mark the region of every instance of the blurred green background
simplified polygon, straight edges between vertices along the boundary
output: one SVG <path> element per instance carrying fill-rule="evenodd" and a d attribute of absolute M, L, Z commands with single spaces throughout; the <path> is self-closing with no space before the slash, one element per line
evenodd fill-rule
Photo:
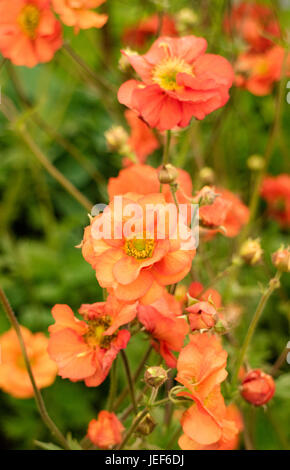
<path fill-rule="evenodd" d="M 51 63 L 31 69 L 13 67 L 6 63 L 0 70 L 1 95 L 12 101 L 17 111 L 17 121 L 10 124 L 0 111 L 0 196 L 0 281 L 21 323 L 34 331 L 45 331 L 52 322 L 50 310 L 55 303 L 67 303 L 76 311 L 82 303 L 94 302 L 102 298 L 102 293 L 96 281 L 94 272 L 75 247 L 81 241 L 84 226 L 88 223 L 87 213 L 45 170 L 19 136 L 18 127 L 24 123 L 33 139 L 56 168 L 93 203 L 107 202 L 106 181 L 110 176 L 116 176 L 121 166 L 121 157 L 107 150 L 104 133 L 113 124 L 124 124 L 122 110 L 116 99 L 117 88 L 127 77 L 118 68 L 123 28 L 165 7 L 172 16 L 184 7 L 193 9 L 197 16 L 196 24 L 190 29 L 192 34 L 204 36 L 209 42 L 209 51 L 223 55 L 231 60 L 239 51 L 239 40 L 233 42 L 223 34 L 222 20 L 232 1 L 205 1 L 173 0 L 168 2 L 109 0 L 102 8 L 109 13 L 109 23 L 101 30 L 83 31 L 76 37 L 70 28 L 64 27 L 64 35 L 67 42 L 90 66 L 98 78 L 98 83 L 75 64 L 65 49 L 59 51 Z M 184 159 L 184 166 L 192 176 L 195 189 L 199 189 L 198 170 L 204 166 L 211 166 L 215 171 L 218 183 L 241 195 L 244 201 L 248 203 L 253 181 L 246 163 L 251 154 L 264 154 L 274 116 L 277 85 L 272 95 L 257 98 L 246 91 L 234 89 L 228 105 L 194 126 L 192 143 Z M 223 280 L 218 285 L 224 304 L 235 302 L 243 306 L 243 319 L 235 335 L 241 341 L 259 298 L 259 283 L 266 284 L 273 271 L 269 255 L 283 243 L 289 243 L 289 233 L 282 231 L 276 222 L 267 219 L 262 201 L 252 236 L 260 236 L 266 259 L 261 267 L 241 269 L 239 279 Z M 83 383 L 73 383 L 57 378 L 54 384 L 42 392 L 49 412 L 61 429 L 81 438 L 85 434 L 88 423 L 105 404 L 108 390 L 108 380 L 96 389 L 86 388 Z M 289 300 L 290 276 L 283 275 L 281 290 L 271 297 L 250 350 L 251 365 L 270 370 L 289 339 L 290 304 Z M 287 447 L 290 440 L 289 420 L 290 416 L 289 390 L 290 386 L 290 367 L 285 361 L 277 378 L 277 392 L 267 412 L 244 405 L 245 416 L 249 418 L 255 449 L 281 449 Z M 52 441 L 39 417 L 33 399 L 18 400 L 0 391 L 0 448 L 5 449 L 35 449 L 34 440 Z M 235 241 L 220 235 L 202 247 L 203 257 L 195 257 L 195 273 L 202 282 L 209 282 L 208 265 L 213 273 L 218 273 L 226 267 L 235 248 Z M 290 106 L 286 101 L 286 88 L 281 125 L 268 172 L 275 174 L 289 171 L 289 148 Z M 131 341 L 128 350 L 130 360 L 135 368 L 147 345 L 142 337 Z M 150 437 L 150 441 L 164 448 L 173 430 L 162 427 Z M 278 2 L 267 2 L 276 4 L 284 27 L 289 26 L 289 11 Z M 78 161 L 59 143 L 59 135 L 69 142 Z M 1 309 L 0 320 L 0 334 L 8 329 L 9 325 Z M 160 150 L 148 160 L 155 166 L 160 164 Z M 179 146 L 183 144 L 185 134 L 181 133 Z M 120 373 L 119 380 L 120 390 L 124 379 Z M 151 362 L 157 361 L 153 354 Z"/>

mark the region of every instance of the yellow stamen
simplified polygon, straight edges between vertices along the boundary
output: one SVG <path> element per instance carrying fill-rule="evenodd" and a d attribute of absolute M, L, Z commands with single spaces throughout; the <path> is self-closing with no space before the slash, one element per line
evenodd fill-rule
<path fill-rule="evenodd" d="M 162 89 L 169 90 L 177 90 L 182 88 L 176 83 L 177 73 L 184 73 L 189 74 L 193 76 L 193 71 L 192 67 L 181 59 L 177 57 L 168 57 L 155 67 L 152 77 L 153 82 L 158 84 Z"/>
<path fill-rule="evenodd" d="M 112 340 L 116 335 L 115 334 L 111 335 L 104 335 L 104 333 L 110 326 L 112 322 L 112 318 L 106 315 L 106 316 L 91 320 L 87 320 L 89 326 L 89 330 L 85 336 L 85 340 L 90 347 L 98 346 L 104 349 L 108 349 Z"/>
<path fill-rule="evenodd" d="M 151 258 L 153 254 L 155 244 L 153 239 L 142 239 L 132 238 L 134 239 L 130 239 L 126 240 L 125 245 L 125 251 L 128 256 L 131 256 L 138 260 L 147 259 L 147 258 Z"/>
<path fill-rule="evenodd" d="M 21 11 L 18 18 L 18 22 L 23 32 L 29 37 L 33 39 L 35 36 L 36 30 L 39 24 L 40 18 L 40 12 L 37 7 L 31 4 L 30 5 L 26 5 Z"/>

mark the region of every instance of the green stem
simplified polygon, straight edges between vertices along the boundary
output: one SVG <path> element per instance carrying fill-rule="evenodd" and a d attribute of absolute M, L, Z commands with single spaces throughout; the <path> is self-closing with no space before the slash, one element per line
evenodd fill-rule
<path fill-rule="evenodd" d="M 235 387 L 237 383 L 239 371 L 244 361 L 246 353 L 260 318 L 269 299 L 274 290 L 278 288 L 280 283 L 279 282 L 281 276 L 281 272 L 277 271 L 275 277 L 270 280 L 269 284 L 267 289 L 262 296 L 252 319 L 247 332 L 244 342 L 240 351 L 236 365 L 235 371 L 233 375 L 232 384 Z"/>
<path fill-rule="evenodd" d="M 50 417 L 48 413 L 40 391 L 37 386 L 34 377 L 31 366 L 22 335 L 19 323 L 11 306 L 2 288 L 0 288 L 0 298 L 5 312 L 17 335 L 20 345 L 26 368 L 33 388 L 35 400 L 40 414 L 42 419 L 44 423 L 50 430 L 64 449 L 71 449 L 67 441 L 64 436 L 55 424 Z"/>
<path fill-rule="evenodd" d="M 166 133 L 166 139 L 164 147 L 163 156 L 163 162 L 162 162 L 164 166 L 169 163 L 169 154 L 170 146 L 171 136 L 171 132 L 169 129 Z"/>
<path fill-rule="evenodd" d="M 107 406 L 108 411 L 112 411 L 113 405 L 115 399 L 117 388 L 117 357 L 111 368 L 110 375 L 110 387 Z"/>
<path fill-rule="evenodd" d="M 147 407 L 143 409 L 143 411 L 137 416 L 136 416 L 126 434 L 123 440 L 119 446 L 118 445 L 117 450 L 122 450 L 125 446 L 132 435 L 137 428 L 139 424 L 146 415 L 148 413 L 149 409 Z"/>
<path fill-rule="evenodd" d="M 133 382 L 130 368 L 126 353 L 125 354 L 124 350 L 122 350 L 120 351 L 124 366 L 128 382 L 130 394 L 131 396 L 132 404 L 135 414 L 137 414 L 137 407 L 134 389 L 134 384 Z"/>

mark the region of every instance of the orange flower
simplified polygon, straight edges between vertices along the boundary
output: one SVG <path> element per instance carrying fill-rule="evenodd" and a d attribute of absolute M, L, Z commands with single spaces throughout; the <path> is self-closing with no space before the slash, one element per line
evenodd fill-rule
<path fill-rule="evenodd" d="M 130 333 L 126 330 L 117 330 L 120 326 L 131 321 L 136 316 L 136 304 L 125 305 L 117 301 L 113 296 L 109 296 L 106 302 L 100 302 L 93 304 L 83 304 L 79 311 L 85 320 L 80 320 L 74 316 L 73 312 L 68 305 L 55 305 L 51 310 L 56 324 L 49 326 L 50 336 L 48 350 L 50 357 L 58 364 L 59 374 L 62 378 L 68 378 L 72 381 L 84 380 L 87 386 L 97 386 L 104 381 L 116 356 L 120 350 L 125 348 L 130 338 Z"/>
<path fill-rule="evenodd" d="M 241 201 L 237 196 L 228 190 L 223 188 L 212 188 L 216 194 L 218 194 L 213 203 L 214 204 L 201 206 L 199 210 L 199 214 L 203 227 L 208 228 L 207 237 L 208 239 L 219 231 L 220 231 L 217 227 L 221 226 L 226 230 L 221 232 L 228 237 L 235 237 L 240 231 L 243 225 L 247 223 L 249 216 L 249 210 Z"/>
<path fill-rule="evenodd" d="M 98 415 L 98 420 L 94 419 L 90 421 L 88 428 L 88 436 L 91 441 L 100 448 L 105 449 L 111 448 L 111 447 L 120 443 L 122 439 L 122 433 L 124 428 L 120 421 L 114 413 L 103 410 Z"/>
<path fill-rule="evenodd" d="M 56 13 L 60 15 L 61 20 L 65 25 L 70 26 L 74 26 L 75 33 L 78 33 L 80 29 L 101 28 L 106 22 L 109 17 L 105 14 L 99 14 L 91 10 L 98 7 L 107 0 L 52 0 L 54 9 Z"/>
<path fill-rule="evenodd" d="M 215 308 L 211 303 L 202 301 L 204 302 L 198 302 L 185 309 L 189 314 L 189 318 L 190 326 L 192 331 L 196 330 L 207 329 L 213 328 L 216 322 L 217 318 L 217 312 Z"/>
<path fill-rule="evenodd" d="M 151 130 L 144 121 L 141 120 L 135 112 L 130 110 L 125 110 L 125 117 L 131 129 L 131 134 L 128 143 L 129 147 L 133 150 L 137 157 L 140 163 L 145 163 L 147 156 L 154 152 L 160 145 L 158 141 Z M 132 165 L 132 161 L 128 158 L 123 160 L 124 166 Z"/>
<path fill-rule="evenodd" d="M 273 11 L 267 6 L 259 4 L 247 2 L 243 2 L 233 8 L 230 15 L 225 18 L 225 28 L 228 33 L 238 33 L 251 47 L 251 49 L 257 52 L 263 52 L 274 44 L 271 38 L 279 38 L 281 35 L 280 27 Z"/>
<path fill-rule="evenodd" d="M 17 398 L 32 398 L 34 394 L 30 379 L 26 369 L 18 338 L 14 330 L 11 329 L 0 336 L 0 350 L 1 354 L 0 367 L 0 388 L 6 392 Z M 38 388 L 42 388 L 50 386 L 54 382 L 57 372 L 56 364 L 49 358 L 47 351 L 48 340 L 43 333 L 31 333 L 26 327 L 21 327 L 21 331 L 24 341 L 34 377 L 36 383 Z"/>
<path fill-rule="evenodd" d="M 267 201 L 269 214 L 274 219 L 278 221 L 281 226 L 286 228 L 290 226 L 290 174 L 281 174 L 275 177 L 269 176 L 265 178 L 262 184 L 261 191 L 261 196 Z"/>
<path fill-rule="evenodd" d="M 82 252 L 84 257 L 92 266 L 95 270 L 98 281 L 102 287 L 112 290 L 117 298 L 128 303 L 149 295 L 156 299 L 162 295 L 162 286 L 173 284 L 184 278 L 188 274 L 195 253 L 191 232 L 179 214 L 175 210 L 174 221 L 170 215 L 175 208 L 174 204 L 168 205 L 161 193 L 145 196 L 129 193 L 120 199 L 113 200 L 103 213 L 93 218 L 90 225 L 86 227 L 82 244 Z M 102 233 L 101 227 L 112 227 L 112 234 Z M 131 214 L 134 213 L 134 218 L 130 219 Z"/>
<path fill-rule="evenodd" d="M 215 308 L 218 309 L 222 306 L 222 301 L 221 296 L 219 292 L 212 288 L 208 288 L 203 292 L 204 289 L 202 284 L 196 281 L 195 281 L 190 284 L 188 291 L 189 295 L 193 298 L 198 299 L 205 302 L 211 300 L 214 304 Z"/>
<path fill-rule="evenodd" d="M 244 88 L 253 94 L 259 96 L 263 96 L 271 93 L 275 82 L 281 79 L 285 50 L 279 46 L 275 46 L 263 53 L 257 53 L 247 52 L 239 56 L 235 65 L 236 76 L 235 81 L 236 86 Z M 290 72 L 290 55 L 287 56 L 286 74 L 289 76 Z"/>
<path fill-rule="evenodd" d="M 135 53 L 123 53 L 143 81 L 130 80 L 124 83 L 119 89 L 118 98 L 121 103 L 136 111 L 149 125 L 162 131 L 179 127 L 186 127 L 193 116 L 198 119 L 202 119 L 211 112 L 225 105 L 229 98 L 228 91 L 232 84 L 234 76 L 230 63 L 223 57 L 212 54 L 205 54 L 207 43 L 205 39 L 192 36 L 186 36 L 179 38 L 161 37 L 154 42 L 148 53 L 142 56 Z"/>
<path fill-rule="evenodd" d="M 179 440 L 179 446 L 184 450 L 235 450 L 238 446 L 238 435 L 242 428 L 242 422 L 240 413 L 236 407 L 232 405 L 225 407 L 222 396 L 217 388 L 211 397 L 211 403 L 216 405 L 214 406 L 211 405 L 211 410 L 214 414 L 215 418 L 219 420 L 220 430 L 220 438 L 209 444 L 204 444 L 200 442 L 203 438 L 200 439 L 198 431 L 198 423 L 195 419 L 195 414 L 194 407 L 191 407 L 184 415 L 182 419 L 182 424 L 183 428 L 187 433 L 182 435 Z M 190 438 L 191 435 L 198 436 L 197 440 Z M 215 401 L 214 402 L 213 397 L 216 393 Z"/>
<path fill-rule="evenodd" d="M 54 54 L 62 45 L 62 41 L 61 26 L 54 16 L 50 8 L 50 0 L 13 0 L 13 2 L 6 0 L 0 0 L 0 51 L 3 56 L 11 60 L 15 65 L 22 66 L 33 67 L 39 63 L 49 62 L 53 58 Z"/>
<path fill-rule="evenodd" d="M 148 40 L 156 35 L 158 31 L 159 25 L 159 19 L 158 15 L 154 15 L 141 21 L 136 25 L 126 28 L 123 35 L 123 41 L 124 43 L 133 47 L 143 47 Z M 164 15 L 162 19 L 161 32 L 161 36 L 177 36 L 177 32 L 174 21 L 169 15 Z"/>
<path fill-rule="evenodd" d="M 181 317 L 182 312 L 180 304 L 174 297 L 165 291 L 162 297 L 150 305 L 139 305 L 138 310 L 138 319 L 145 327 L 152 337 L 152 343 L 154 347 L 161 355 L 164 359 L 168 367 L 176 368 L 176 359 L 172 352 L 173 351 L 180 351 L 182 347 L 189 328 L 185 319 Z"/>
<path fill-rule="evenodd" d="M 243 379 L 242 384 L 241 394 L 245 400 L 252 404 L 257 406 L 261 406 L 269 402 L 273 396 L 275 392 L 275 383 L 271 375 L 265 373 L 259 369 L 255 369 L 248 372 Z"/>
<path fill-rule="evenodd" d="M 160 183 L 158 179 L 158 170 L 148 165 L 138 165 L 133 165 L 128 168 L 121 170 L 116 178 L 109 178 L 108 191 L 110 199 L 117 195 L 121 195 L 125 194 L 129 191 L 139 194 L 143 194 L 144 195 L 154 193 L 158 193 L 160 189 Z M 177 183 L 180 189 L 177 190 L 176 195 L 179 204 L 184 204 L 188 202 L 186 196 L 191 198 L 192 190 L 192 182 L 189 174 L 184 169 L 178 169 Z M 162 187 L 162 192 L 165 198 L 166 202 L 173 202 L 172 194 L 168 185 L 164 184 Z"/>

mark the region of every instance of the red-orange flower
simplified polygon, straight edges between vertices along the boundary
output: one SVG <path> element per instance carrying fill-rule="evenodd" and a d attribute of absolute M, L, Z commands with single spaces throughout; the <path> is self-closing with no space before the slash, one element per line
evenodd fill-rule
<path fill-rule="evenodd" d="M 205 54 L 207 43 L 205 39 L 192 36 L 186 36 L 181 38 L 161 37 L 155 41 L 148 52 L 142 56 L 135 53 L 124 53 L 135 70 L 143 81 L 129 80 L 120 87 L 118 94 L 119 101 L 137 112 L 149 125 L 162 131 L 179 127 L 186 127 L 193 116 L 201 120 L 208 114 L 226 104 L 229 98 L 228 91 L 232 84 L 234 76 L 232 67 L 226 59 L 220 56 L 212 54 Z"/>
<path fill-rule="evenodd" d="M 13 0 L 13 2 L 6 0 L 1 0 L 0 5 L 0 51 L 3 56 L 11 60 L 15 65 L 22 66 L 33 67 L 39 63 L 47 62 L 51 60 L 57 50 L 61 47 L 62 43 L 61 25 L 54 16 L 50 8 L 50 0 Z"/>
<path fill-rule="evenodd" d="M 173 351 L 180 351 L 184 343 L 185 337 L 189 330 L 188 325 L 185 319 L 181 317 L 182 312 L 180 304 L 174 297 L 166 292 L 164 292 L 163 296 L 152 304 L 150 305 L 139 305 L 138 310 L 138 319 L 145 327 L 147 331 L 151 334 L 153 347 L 162 355 L 168 367 L 176 368 L 176 359 L 172 352 Z"/>
<path fill-rule="evenodd" d="M 253 3 L 255 2 L 243 2 L 233 8 L 229 16 L 226 17 L 225 24 L 226 31 L 230 33 L 238 33 L 251 47 L 251 49 L 257 52 L 263 52 L 274 44 L 272 39 L 279 38 L 281 35 L 280 27 L 273 11 L 268 7 L 264 5 Z"/>
<path fill-rule="evenodd" d="M 160 145 L 157 139 L 152 131 L 145 122 L 141 120 L 135 112 L 130 110 L 125 110 L 125 117 L 131 129 L 131 133 L 128 142 L 129 147 L 133 150 L 136 155 L 140 164 L 145 163 L 147 156 L 153 153 Z M 123 160 L 124 166 L 132 165 L 132 161 L 128 158 Z"/>
<path fill-rule="evenodd" d="M 107 449 L 111 447 L 120 443 L 122 439 L 122 433 L 124 429 L 122 424 L 114 413 L 103 410 L 98 414 L 98 420 L 94 419 L 90 421 L 88 428 L 88 436 L 91 441 L 97 446 L 102 449 Z"/>
<path fill-rule="evenodd" d="M 34 396 L 33 388 L 28 374 L 26 368 L 17 336 L 14 330 L 11 329 L 0 336 L 0 388 L 6 392 L 17 398 L 29 398 Z M 50 386 L 54 382 L 57 372 L 57 368 L 55 364 L 49 357 L 47 350 L 48 340 L 43 333 L 32 333 L 26 327 L 21 327 L 21 331 L 36 384 L 38 388 L 42 388 Z"/>
<path fill-rule="evenodd" d="M 275 46 L 263 53 L 257 53 L 247 52 L 239 56 L 235 65 L 236 76 L 235 81 L 236 86 L 244 88 L 253 94 L 259 96 L 263 96 L 271 93 L 275 82 L 280 80 L 282 74 L 285 51 L 281 46 Z M 290 57 L 288 54 L 286 66 L 286 75 L 290 75 Z"/>
<path fill-rule="evenodd" d="M 68 305 L 55 305 L 51 311 L 56 322 L 49 327 L 50 335 L 48 350 L 50 357 L 57 363 L 59 375 L 63 378 L 68 378 L 72 381 L 84 380 L 87 386 L 97 386 L 104 381 L 118 352 L 126 347 L 131 335 L 126 329 L 118 330 L 120 326 L 131 321 L 136 316 L 136 304 L 125 305 L 117 301 L 113 296 L 109 296 L 107 302 L 100 302 L 93 304 L 83 304 L 78 312 L 83 316 L 84 320 L 79 320 Z"/>
<path fill-rule="evenodd" d="M 52 0 L 54 9 L 56 13 L 60 15 L 60 19 L 65 25 L 74 27 L 75 33 L 78 33 L 80 29 L 101 28 L 106 22 L 109 16 L 105 14 L 99 14 L 92 10 L 93 9 L 98 7 L 107 0 Z"/>
<path fill-rule="evenodd" d="M 136 164 L 120 171 L 118 176 L 115 178 L 109 178 L 108 189 L 109 196 L 111 200 L 114 196 L 125 194 L 130 191 L 139 194 L 147 195 L 146 194 L 158 193 L 160 189 L 160 183 L 158 177 L 158 170 L 148 165 L 142 165 Z M 184 169 L 178 169 L 177 183 L 180 189 L 177 190 L 176 197 L 179 204 L 183 204 L 188 203 L 188 199 L 185 197 L 191 197 L 192 191 L 192 183 L 190 175 Z M 162 187 L 162 192 L 165 198 L 166 202 L 173 202 L 172 194 L 168 185 L 164 184 Z"/>
<path fill-rule="evenodd" d="M 190 314 L 188 315 L 190 326 L 192 331 L 196 330 L 207 329 L 213 328 L 217 320 L 217 312 L 215 307 L 209 302 L 202 301 L 200 302 L 196 302 L 185 310 Z"/>
<path fill-rule="evenodd" d="M 278 221 L 281 226 L 285 228 L 290 227 L 290 175 L 286 174 L 281 174 L 275 177 L 269 176 L 265 178 L 262 184 L 261 191 L 261 196 L 267 201 L 269 214 L 274 219 Z"/>
<path fill-rule="evenodd" d="M 259 369 L 255 369 L 247 373 L 243 379 L 242 383 L 241 394 L 245 400 L 254 405 L 259 406 L 266 404 L 273 396 L 275 392 L 275 383 L 271 375 L 265 373 Z"/>
<path fill-rule="evenodd" d="M 149 39 L 157 35 L 160 20 L 158 15 L 154 15 L 141 21 L 137 24 L 129 27 L 125 29 L 124 33 L 122 38 L 124 43 L 133 47 L 140 47 L 144 46 Z M 164 15 L 162 19 L 161 31 L 160 32 L 162 36 L 176 36 L 177 32 L 174 21 L 169 15 Z"/>
<path fill-rule="evenodd" d="M 176 210 L 174 204 L 168 205 L 162 194 L 151 194 L 145 196 L 129 193 L 127 195 L 114 199 L 103 213 L 93 218 L 90 225 L 86 227 L 82 244 L 82 252 L 84 257 L 92 266 L 96 272 L 96 276 L 101 286 L 112 290 L 118 299 L 129 302 L 139 299 L 146 295 L 152 294 L 152 298 L 157 298 L 161 296 L 163 286 L 175 283 L 182 279 L 188 274 L 195 252 L 192 233 Z M 101 231 L 106 225 L 108 230 Z"/>
<path fill-rule="evenodd" d="M 227 189 L 221 188 L 213 188 L 214 192 L 218 195 L 212 204 L 200 206 L 199 215 L 203 226 L 210 230 L 207 233 L 208 238 L 220 231 L 217 227 L 223 227 L 222 232 L 226 237 L 235 237 L 240 231 L 243 225 L 247 223 L 249 216 L 249 210 L 241 201 L 238 196 L 237 196 Z"/>

